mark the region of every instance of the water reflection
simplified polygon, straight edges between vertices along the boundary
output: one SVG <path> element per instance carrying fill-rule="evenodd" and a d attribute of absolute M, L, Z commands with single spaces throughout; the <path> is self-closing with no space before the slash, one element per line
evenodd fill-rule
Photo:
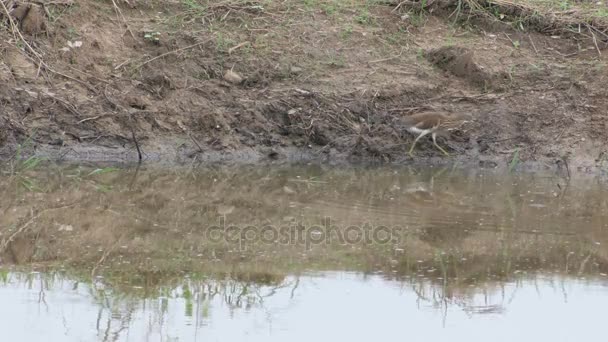
<path fill-rule="evenodd" d="M 292 340 L 301 341 L 339 339 L 360 341 L 374 339 L 386 340 L 400 337 L 419 341 L 456 340 L 470 341 L 596 340 L 604 334 L 602 308 L 608 305 L 608 290 L 605 279 L 579 279 L 555 277 L 527 278 L 476 289 L 467 296 L 446 297 L 437 286 L 427 281 L 412 280 L 394 281 L 382 276 L 337 272 L 326 272 L 286 278 L 278 285 L 256 285 L 246 289 L 241 282 L 229 280 L 201 280 L 185 279 L 178 285 L 163 287 L 153 294 L 142 296 L 139 292 L 119 293 L 95 284 L 85 284 L 65 276 L 13 273 L 5 275 L 0 297 L 4 307 L 0 311 L 0 319 L 3 323 L 3 335 L 7 340 L 192 341 L 224 340 L 277 341 Z"/>
<path fill-rule="evenodd" d="M 119 270 L 138 278 L 142 284 L 151 285 L 168 274 L 178 275 L 184 272 L 205 272 L 260 271 L 272 275 L 312 269 L 378 271 L 404 276 L 423 273 L 428 276 L 469 279 L 507 277 L 518 271 L 557 271 L 573 275 L 608 273 L 608 192 L 604 183 L 595 179 L 573 180 L 567 187 L 563 179 L 553 176 L 526 174 L 516 176 L 471 170 L 361 169 L 340 170 L 309 167 L 182 170 L 94 170 L 77 167 L 0 177 L 0 189 L 7 195 L 0 199 L 2 239 L 0 243 L 0 263 L 21 265 L 40 262 L 87 267 L 95 274 Z"/>

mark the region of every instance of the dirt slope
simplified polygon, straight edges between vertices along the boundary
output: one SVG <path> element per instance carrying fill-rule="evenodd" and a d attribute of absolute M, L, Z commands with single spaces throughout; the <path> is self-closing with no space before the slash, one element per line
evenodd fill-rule
<path fill-rule="evenodd" d="M 0 8 L 0 149 L 4 158 L 32 153 L 58 160 L 138 160 L 136 142 L 147 161 L 178 163 L 206 160 L 316 159 L 330 161 L 444 162 L 453 160 L 486 166 L 507 166 L 514 158 L 537 165 L 564 165 L 585 170 L 607 169 L 608 161 L 606 114 L 606 35 L 601 27 L 605 5 L 573 3 L 567 8 L 539 8 L 538 13 L 525 11 L 537 1 L 442 1 L 408 2 L 315 0 L 291 1 L 116 0 L 112 1 L 43 1 L 25 2 L 3 1 L 5 8 Z M 412 158 L 405 153 L 414 137 L 400 127 L 401 117 L 430 110 L 469 112 L 475 117 L 474 123 L 440 140 L 454 155 L 447 159 L 425 137 Z"/>

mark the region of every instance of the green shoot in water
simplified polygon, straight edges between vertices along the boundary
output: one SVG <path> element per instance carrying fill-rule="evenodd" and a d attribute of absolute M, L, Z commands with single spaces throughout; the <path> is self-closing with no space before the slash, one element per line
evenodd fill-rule
<path fill-rule="evenodd" d="M 512 172 L 517 166 L 519 162 L 519 149 L 518 147 L 515 151 L 512 159 L 509 166 L 509 172 Z"/>

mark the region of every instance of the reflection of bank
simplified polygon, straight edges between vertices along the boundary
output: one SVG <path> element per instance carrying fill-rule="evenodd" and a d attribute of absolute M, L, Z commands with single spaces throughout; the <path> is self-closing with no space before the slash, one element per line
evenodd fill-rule
<path fill-rule="evenodd" d="M 318 340 L 346 338 L 355 341 L 377 338 L 385 340 L 406 334 L 414 340 L 448 341 L 487 341 L 489 335 L 503 341 L 522 340 L 574 340 L 582 335 L 601 336 L 604 316 L 593 311 L 608 304 L 607 279 L 580 279 L 544 274 L 534 278 L 524 277 L 512 282 L 498 281 L 477 287 L 465 286 L 454 288 L 418 277 L 395 281 L 382 275 L 347 272 L 321 272 L 280 277 L 262 274 L 228 273 L 216 277 L 179 276 L 158 287 L 148 288 L 139 286 L 99 287 L 66 275 L 7 273 L 0 280 L 0 319 L 3 323 L 3 334 L 12 340 L 160 341 L 169 338 L 181 341 L 211 340 L 250 341 Z M 33 328 L 23 330 L 24 323 Z"/>
<path fill-rule="evenodd" d="M 566 193 L 561 195 L 551 176 L 494 174 L 472 170 L 421 170 L 414 168 L 330 168 L 299 166 L 270 168 L 253 167 L 191 170 L 140 170 L 134 178 L 132 170 L 119 170 L 101 174 L 75 167 L 53 171 L 32 171 L 28 176 L 38 184 L 46 184 L 46 192 L 19 191 L 18 178 L 0 177 L 0 191 L 17 195 L 1 197 L 0 225 L 6 249 L 0 252 L 3 262 L 60 266 L 67 264 L 90 270 L 96 267 L 97 273 L 145 275 L 149 273 L 213 272 L 237 265 L 241 268 L 263 268 L 272 273 L 284 274 L 308 270 L 333 270 L 380 271 L 402 277 L 436 272 L 476 284 L 495 278 L 510 279 L 517 271 L 538 272 L 548 271 L 571 275 L 595 275 L 608 272 L 607 188 L 596 181 L 574 180 Z M 209 239 L 204 228 L 216 222 L 218 215 L 241 227 L 253 226 L 248 232 L 260 236 L 265 225 L 288 226 L 295 222 L 306 227 L 322 226 L 328 216 L 342 234 L 348 226 L 401 227 L 401 239 L 385 244 L 378 243 L 342 244 L 338 241 L 301 247 L 282 244 L 270 234 L 265 242 L 250 244 L 245 250 Z M 310 241 L 320 239 L 324 235 L 312 230 L 308 236 Z"/>
<path fill-rule="evenodd" d="M 470 227 L 454 224 L 436 224 L 419 228 L 419 239 L 424 242 L 425 242 L 434 247 L 439 248 L 454 248 L 460 245 L 465 239 L 471 235 Z"/>

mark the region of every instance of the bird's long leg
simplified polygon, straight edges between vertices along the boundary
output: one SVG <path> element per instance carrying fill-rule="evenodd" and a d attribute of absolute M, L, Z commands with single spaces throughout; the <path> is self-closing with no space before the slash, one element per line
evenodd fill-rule
<path fill-rule="evenodd" d="M 412 153 L 416 144 L 418 140 L 429 133 L 429 131 L 424 131 L 417 137 L 416 138 L 412 144 L 410 149 L 408 153 L 411 156 L 413 156 L 413 153 Z"/>
<path fill-rule="evenodd" d="M 436 139 L 436 133 L 432 133 L 432 139 L 435 146 L 440 150 L 447 156 L 451 155 L 450 154 L 440 146 L 437 144 Z"/>

